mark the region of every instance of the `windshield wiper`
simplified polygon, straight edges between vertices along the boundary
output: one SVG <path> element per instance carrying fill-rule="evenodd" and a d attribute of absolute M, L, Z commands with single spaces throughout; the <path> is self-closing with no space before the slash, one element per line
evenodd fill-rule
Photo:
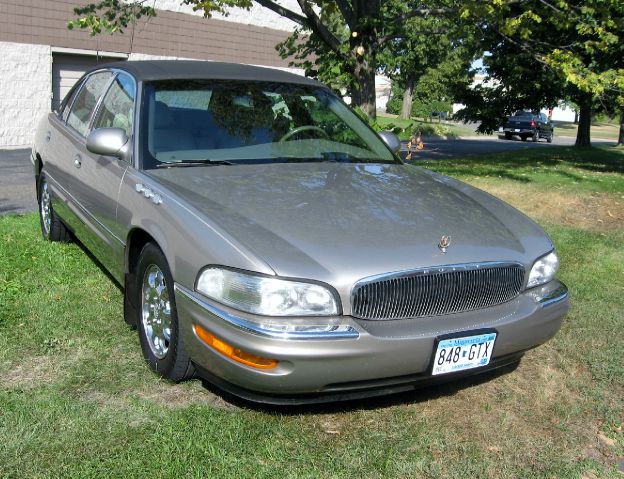
<path fill-rule="evenodd" d="M 322 161 L 336 162 L 343 163 L 376 163 L 381 161 L 384 162 L 380 158 L 368 157 L 359 157 L 346 152 L 323 152 L 322 155 Z"/>
<path fill-rule="evenodd" d="M 214 160 L 206 159 L 204 160 L 188 160 L 176 162 L 163 162 L 156 165 L 156 168 L 186 167 L 190 167 L 206 165 L 233 165 L 233 163 L 225 160 Z"/>

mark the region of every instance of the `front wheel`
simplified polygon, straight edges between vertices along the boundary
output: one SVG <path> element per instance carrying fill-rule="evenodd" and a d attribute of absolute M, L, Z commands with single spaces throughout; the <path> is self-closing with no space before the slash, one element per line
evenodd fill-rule
<path fill-rule="evenodd" d="M 68 230 L 62 222 L 54 210 L 52 205 L 50 187 L 44 174 L 42 171 L 39 181 L 38 202 L 40 218 L 40 225 L 42 233 L 44 239 L 50 241 L 69 242 L 71 238 Z"/>
<path fill-rule="evenodd" d="M 512 134 L 509 132 L 505 132 L 505 139 L 507 140 L 511 140 L 512 138 Z"/>
<path fill-rule="evenodd" d="M 163 377 L 176 382 L 192 377 L 194 369 L 180 336 L 179 325 L 177 314 L 173 287 L 174 283 L 165 257 L 161 250 L 153 243 L 148 243 L 140 253 L 136 278 L 136 303 L 139 307 L 137 322 L 143 356 L 151 369 Z"/>
<path fill-rule="evenodd" d="M 554 132 L 551 132 L 551 133 L 547 139 L 548 144 L 549 143 L 552 143 L 553 141 L 554 136 Z"/>

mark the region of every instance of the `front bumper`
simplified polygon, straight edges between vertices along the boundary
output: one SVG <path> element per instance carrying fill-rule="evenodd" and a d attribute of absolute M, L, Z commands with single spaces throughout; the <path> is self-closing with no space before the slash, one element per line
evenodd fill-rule
<path fill-rule="evenodd" d="M 349 316 L 339 318 L 339 324 L 349 326 L 350 335 L 298 337 L 294 339 L 283 339 L 248 328 L 250 321 L 244 314 L 212 302 L 180 285 L 176 285 L 176 300 L 181 336 L 187 350 L 202 376 L 233 394 L 256 401 L 285 404 L 328 401 L 393 393 L 412 389 L 416 386 L 453 379 L 500 367 L 518 360 L 523 352 L 545 342 L 557 332 L 569 307 L 567 288 L 560 282 L 554 281 L 546 285 L 523 293 L 513 300 L 495 307 L 453 315 L 389 321 L 373 321 L 357 320 Z M 457 332 L 465 332 L 492 327 L 498 333 L 490 364 L 486 367 L 434 377 L 428 375 L 435 339 L 441 335 Z M 258 370 L 230 359 L 208 346 L 197 337 L 192 325 L 198 325 L 229 344 L 255 355 L 278 360 L 278 365 L 274 369 Z"/>

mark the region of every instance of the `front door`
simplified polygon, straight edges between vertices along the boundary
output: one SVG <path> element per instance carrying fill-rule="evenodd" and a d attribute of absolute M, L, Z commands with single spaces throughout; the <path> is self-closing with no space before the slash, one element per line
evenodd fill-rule
<path fill-rule="evenodd" d="M 130 158 L 122 159 L 94 154 L 88 151 L 83 143 L 81 154 L 82 159 L 79 171 L 80 189 L 76 192 L 80 202 L 87 211 L 96 235 L 92 251 L 120 282 L 123 278 L 125 234 L 119 227 L 117 221 L 117 209 L 119 189 L 124 175 L 130 164 Z M 132 136 L 132 129 L 135 94 L 135 83 L 127 74 L 117 73 L 100 103 L 92 122 L 91 131 L 100 128 L 122 128 L 130 139 Z"/>

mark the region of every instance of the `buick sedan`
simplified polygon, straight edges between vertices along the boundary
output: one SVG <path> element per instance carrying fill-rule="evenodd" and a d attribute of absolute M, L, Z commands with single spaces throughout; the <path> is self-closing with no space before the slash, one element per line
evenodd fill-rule
<path fill-rule="evenodd" d="M 540 227 L 518 211 L 481 190 L 399 160 L 400 141 L 390 132 L 376 133 L 328 88 L 313 80 L 277 70 L 212 62 L 146 61 L 109 64 L 90 71 L 73 88 L 58 109 L 40 120 L 32 153 L 43 237 L 51 241 L 79 240 L 124 289 L 124 319 L 138 330 L 143 357 L 154 372 L 176 382 L 198 376 L 239 397 L 270 403 L 300 403 L 339 400 L 400 392 L 517 363 L 525 351 L 545 342 L 557 332 L 568 307 L 567 287 L 555 278 L 559 261 L 552 242 Z"/>

